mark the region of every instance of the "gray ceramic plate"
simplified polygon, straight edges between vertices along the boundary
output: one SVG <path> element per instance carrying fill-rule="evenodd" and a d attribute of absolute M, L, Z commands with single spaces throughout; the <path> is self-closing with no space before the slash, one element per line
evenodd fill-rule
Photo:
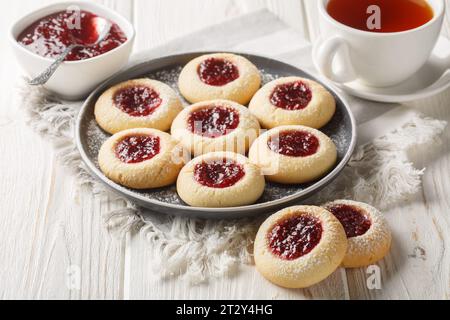
<path fill-rule="evenodd" d="M 86 100 L 78 116 L 76 128 L 77 145 L 83 159 L 91 173 L 107 186 L 141 206 L 167 214 L 219 219 L 248 217 L 257 214 L 273 212 L 283 207 L 299 203 L 317 192 L 332 181 L 337 176 L 347 163 L 354 149 L 356 140 L 356 132 L 355 121 L 347 104 L 334 90 L 326 86 L 329 91 L 335 96 L 337 103 L 336 113 L 330 123 L 321 130 L 335 142 L 338 152 L 338 161 L 333 170 L 324 177 L 312 183 L 299 185 L 283 185 L 267 183 L 265 191 L 256 204 L 247 206 L 230 208 L 201 208 L 188 206 L 178 197 L 175 186 L 152 190 L 134 190 L 123 187 L 106 178 L 99 169 L 97 158 L 99 148 L 109 135 L 100 129 L 94 118 L 94 105 L 100 94 L 113 85 L 126 80 L 142 77 L 148 77 L 165 82 L 177 90 L 177 77 L 182 68 L 188 61 L 206 52 L 197 52 L 164 57 L 152 60 L 130 68 L 115 75 L 95 90 Z M 300 76 L 319 81 L 310 75 L 290 65 L 271 59 L 254 55 L 242 54 L 255 64 L 261 71 L 263 75 L 263 81 L 267 82 L 279 77 L 290 76 Z"/>

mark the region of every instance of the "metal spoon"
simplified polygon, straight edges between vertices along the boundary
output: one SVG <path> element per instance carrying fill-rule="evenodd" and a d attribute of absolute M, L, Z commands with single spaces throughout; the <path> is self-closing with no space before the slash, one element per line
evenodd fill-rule
<path fill-rule="evenodd" d="M 42 85 L 48 82 L 48 81 L 55 72 L 60 65 L 65 59 L 70 52 L 74 49 L 78 47 L 91 47 L 96 45 L 100 43 L 108 35 L 112 25 L 109 21 L 103 18 L 99 17 L 95 17 L 94 24 L 97 31 L 98 38 L 92 43 L 86 44 L 82 44 L 76 43 L 76 38 L 74 43 L 67 47 L 61 55 L 43 72 L 37 76 L 33 79 L 29 81 L 29 84 L 34 86 L 37 85 Z"/>

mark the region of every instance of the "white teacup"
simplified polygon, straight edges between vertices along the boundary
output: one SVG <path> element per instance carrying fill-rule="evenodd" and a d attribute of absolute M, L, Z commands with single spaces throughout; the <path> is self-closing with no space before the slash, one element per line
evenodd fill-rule
<path fill-rule="evenodd" d="M 329 15 L 326 8 L 329 0 L 319 0 L 320 39 L 315 43 L 316 61 L 321 73 L 334 82 L 343 83 L 357 80 L 368 86 L 379 87 L 386 87 L 398 84 L 409 78 L 425 64 L 435 45 L 439 36 L 445 14 L 445 0 L 427 0 L 434 12 L 433 20 L 417 28 L 401 32 L 385 33 L 368 32 L 352 28 L 337 21 Z M 334 63 L 336 57 L 340 64 Z M 336 68 L 337 64 L 341 67 Z"/>

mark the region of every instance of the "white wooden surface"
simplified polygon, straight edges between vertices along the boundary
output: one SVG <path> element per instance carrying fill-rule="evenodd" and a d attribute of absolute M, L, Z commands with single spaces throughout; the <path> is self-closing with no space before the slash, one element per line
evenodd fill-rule
<path fill-rule="evenodd" d="M 112 239 L 101 226 L 101 214 L 115 205 L 106 199 L 95 198 L 86 189 L 73 200 L 75 193 L 74 180 L 55 160 L 51 147 L 24 124 L 15 88 L 21 73 L 9 50 L 6 36 L 9 25 L 25 12 L 55 0 L 23 0 L 8 2 L 8 13 L 2 12 L 0 22 L 0 59 L 2 63 L 0 78 L 1 95 L 0 100 L 0 173 L 2 178 L 0 186 L 0 298 L 7 299 L 25 298 L 100 299 L 171 299 L 175 298 L 198 299 L 236 298 L 249 299 L 281 299 L 330 298 L 334 299 L 409 298 L 449 299 L 450 293 L 450 128 L 446 131 L 442 144 L 425 153 L 411 154 L 412 160 L 419 166 L 427 166 L 422 193 L 411 202 L 399 205 L 385 213 L 396 236 L 390 255 L 379 264 L 382 271 L 382 290 L 367 290 L 365 269 L 339 270 L 324 282 L 306 290 L 284 290 L 268 283 L 250 266 L 244 267 L 236 277 L 231 279 L 218 279 L 197 287 L 191 287 L 179 281 L 163 281 L 156 278 L 152 271 L 152 261 L 144 240 L 136 237 L 120 243 Z M 97 0 L 115 9 L 132 20 L 138 32 L 135 50 L 151 48 L 171 39 L 242 14 L 266 7 L 308 39 L 314 39 L 317 34 L 315 0 Z M 433 117 L 450 121 L 450 91 L 410 105 Z M 450 37 L 450 9 L 442 32 Z M 77 289 L 77 269 L 80 285 Z"/>

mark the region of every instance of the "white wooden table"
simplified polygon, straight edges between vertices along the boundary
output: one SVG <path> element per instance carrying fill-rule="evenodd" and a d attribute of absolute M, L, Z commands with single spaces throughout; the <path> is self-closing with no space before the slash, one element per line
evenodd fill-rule
<path fill-rule="evenodd" d="M 22 112 L 19 108 L 15 86 L 19 82 L 20 72 L 8 47 L 6 36 L 9 25 L 23 13 L 55 0 L 23 0 L 8 2 L 7 11 L 1 12 L 0 27 L 1 94 L 0 123 L 0 298 L 117 299 L 216 299 L 220 298 L 265 299 L 282 299 L 329 298 L 333 299 L 412 298 L 450 299 L 450 128 L 445 133 L 442 145 L 433 147 L 430 152 L 410 155 L 417 166 L 427 166 L 423 190 L 412 202 L 401 204 L 385 213 L 396 236 L 389 256 L 379 264 L 382 272 L 382 290 L 369 290 L 366 285 L 366 270 L 339 270 L 324 282 L 306 290 L 286 290 L 269 284 L 251 266 L 243 267 L 239 275 L 231 279 L 219 279 L 197 287 L 191 287 L 177 280 L 161 281 L 153 275 L 151 258 L 144 240 L 137 236 L 122 242 L 114 241 L 101 225 L 101 214 L 115 205 L 106 199 L 97 198 L 84 189 L 73 201 L 76 190 L 73 178 L 56 162 L 51 146 L 33 132 L 24 124 Z M 133 21 L 138 33 L 135 50 L 148 49 L 176 37 L 248 12 L 266 7 L 311 41 L 317 36 L 316 0 L 104 0 L 100 2 L 115 9 Z M 433 117 L 450 121 L 450 91 L 427 100 L 415 102 L 413 107 L 418 108 Z M 442 32 L 450 37 L 450 9 Z M 77 271 L 80 281 L 77 287 Z"/>

